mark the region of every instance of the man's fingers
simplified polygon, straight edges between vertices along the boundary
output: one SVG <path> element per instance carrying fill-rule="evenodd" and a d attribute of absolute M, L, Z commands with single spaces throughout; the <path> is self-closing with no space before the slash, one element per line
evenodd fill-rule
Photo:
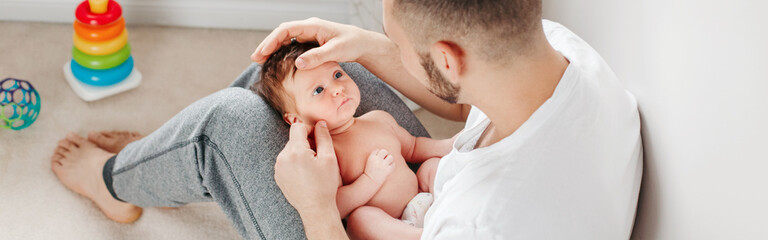
<path fill-rule="evenodd" d="M 288 34 L 286 29 L 279 27 L 272 31 L 259 45 L 254 52 L 251 57 L 252 60 L 259 63 L 264 63 L 272 53 L 282 46 L 285 41 L 289 41 L 291 38 L 285 39 L 277 38 L 280 36 L 284 36 Z"/>
<path fill-rule="evenodd" d="M 295 123 L 290 126 L 289 144 L 292 144 L 309 149 L 311 149 L 307 138 L 310 131 L 311 131 L 310 126 L 302 123 Z"/>
<path fill-rule="evenodd" d="M 274 30 L 261 42 L 252 55 L 251 59 L 256 62 L 261 63 L 265 62 L 271 54 L 279 48 L 286 40 L 290 40 L 290 38 L 284 39 L 279 38 L 279 36 L 286 36 L 288 30 L 283 27 L 284 23 Z"/>
<path fill-rule="evenodd" d="M 283 23 L 266 37 L 255 50 L 251 57 L 253 61 L 262 63 L 273 53 L 283 45 L 290 42 L 290 38 L 296 38 L 299 42 L 316 41 L 318 32 L 321 27 L 316 21 L 306 20 L 301 21 L 295 21 Z"/>
<path fill-rule="evenodd" d="M 348 61 L 345 59 L 338 59 L 337 53 L 341 52 L 336 48 L 336 44 L 332 43 L 328 43 L 319 47 L 310 49 L 302 54 L 295 60 L 295 64 L 297 68 L 302 69 L 311 69 L 320 65 L 326 62 L 331 61 L 341 62 Z"/>
<path fill-rule="evenodd" d="M 329 131 L 325 122 L 320 120 L 315 126 L 314 137 L 315 135 L 315 141 L 317 149 L 317 156 L 322 160 L 321 156 L 325 156 L 325 158 L 336 160 L 332 140 Z"/>

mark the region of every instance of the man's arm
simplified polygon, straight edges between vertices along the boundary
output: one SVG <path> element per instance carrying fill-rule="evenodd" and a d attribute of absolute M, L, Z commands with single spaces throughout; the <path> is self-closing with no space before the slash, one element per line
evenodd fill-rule
<path fill-rule="evenodd" d="M 334 205 L 322 207 L 322 205 L 312 209 L 307 209 L 303 211 L 298 211 L 303 223 L 307 239 L 328 239 L 347 240 L 349 239 L 339 217 L 335 204 Z"/>
<path fill-rule="evenodd" d="M 289 141 L 277 157 L 275 164 L 275 181 L 285 196 L 289 203 L 295 207 L 301 218 L 304 225 L 306 235 L 308 239 L 349 239 L 341 223 L 335 197 L 338 186 L 340 182 L 337 162 L 328 128 L 324 121 L 319 121 L 315 126 L 316 154 L 310 147 L 307 137 L 312 127 L 297 122 L 291 126 Z"/>

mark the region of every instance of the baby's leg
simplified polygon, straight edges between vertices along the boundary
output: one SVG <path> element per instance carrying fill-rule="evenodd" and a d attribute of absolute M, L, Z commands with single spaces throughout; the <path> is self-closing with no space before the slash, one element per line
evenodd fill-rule
<path fill-rule="evenodd" d="M 420 192 L 428 192 L 433 193 L 434 181 L 435 176 L 438 165 L 440 158 L 431 158 L 422 163 L 417 172 L 417 176 L 419 185 Z"/>
<path fill-rule="evenodd" d="M 398 219 L 394 218 L 379 208 L 368 206 L 362 206 L 353 211 L 348 218 L 347 227 L 347 232 L 351 239 L 419 239 L 422 233 L 422 229 L 404 223 Z"/>

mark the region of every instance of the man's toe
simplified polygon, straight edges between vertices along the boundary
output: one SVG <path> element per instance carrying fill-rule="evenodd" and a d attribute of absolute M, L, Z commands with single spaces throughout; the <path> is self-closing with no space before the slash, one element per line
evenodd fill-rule
<path fill-rule="evenodd" d="M 86 145 L 93 144 L 89 142 L 84 138 L 78 134 L 71 132 L 67 134 L 67 140 L 69 140 L 77 147 L 81 147 Z"/>
<path fill-rule="evenodd" d="M 96 131 L 92 131 L 87 134 L 87 137 L 89 141 L 93 141 L 98 140 L 101 136 L 101 132 Z"/>
<path fill-rule="evenodd" d="M 60 145 L 55 149 L 54 153 L 63 154 L 70 151 L 68 145 L 65 145 L 70 143 L 60 143 Z"/>
<path fill-rule="evenodd" d="M 108 138 L 106 134 L 107 133 L 102 131 L 98 132 L 94 131 L 88 134 L 88 140 L 95 143 L 100 144 L 104 143 Z"/>
<path fill-rule="evenodd" d="M 126 131 L 117 131 L 113 133 L 113 136 L 117 138 L 125 138 L 130 136 L 130 133 Z"/>
<path fill-rule="evenodd" d="M 66 139 L 63 139 L 58 142 L 58 147 L 62 148 L 68 151 L 69 151 L 76 147 L 72 142 Z"/>
<path fill-rule="evenodd" d="M 62 163 L 59 161 L 52 161 L 51 165 L 51 169 L 58 177 L 58 172 L 61 167 L 62 167 Z"/>
<path fill-rule="evenodd" d="M 67 148 L 61 147 L 57 147 L 53 155 L 58 154 L 62 156 L 62 158 L 58 160 L 60 161 L 68 156 L 70 152 Z"/>
<path fill-rule="evenodd" d="M 65 158 L 64 157 L 63 155 L 55 151 L 51 158 L 52 164 L 56 164 L 61 165 L 61 159 Z"/>

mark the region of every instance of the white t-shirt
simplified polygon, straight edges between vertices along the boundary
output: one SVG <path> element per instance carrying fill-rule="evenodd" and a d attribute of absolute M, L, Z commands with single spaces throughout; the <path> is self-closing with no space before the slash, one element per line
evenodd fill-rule
<path fill-rule="evenodd" d="M 613 72 L 595 50 L 569 30 L 560 24 L 544 20 L 543 26 L 550 44 L 571 62 L 550 99 L 540 106 L 526 122 L 511 135 L 490 146 L 474 149 L 476 143 L 490 121 L 480 109 L 472 108 L 463 131 L 454 143 L 452 151 L 440 161 L 435 179 L 435 201 L 426 215 L 422 239 L 628 239 L 633 225 L 642 171 L 642 150 L 639 116 L 636 101 L 622 86 Z"/>

